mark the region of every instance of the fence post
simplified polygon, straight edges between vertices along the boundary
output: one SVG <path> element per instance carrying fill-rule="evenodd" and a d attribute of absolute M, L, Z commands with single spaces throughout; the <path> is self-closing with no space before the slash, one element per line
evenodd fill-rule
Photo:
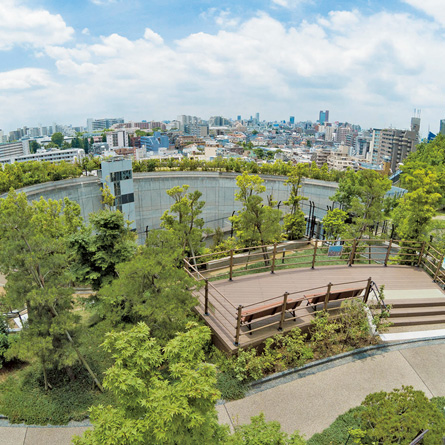
<path fill-rule="evenodd" d="M 371 264 L 372 259 L 372 255 L 371 251 L 372 247 L 370 244 L 368 247 L 368 264 Z"/>
<path fill-rule="evenodd" d="M 287 301 L 289 293 L 287 292 L 284 293 L 283 303 L 282 307 L 281 314 L 280 322 L 278 330 L 281 331 L 283 330 L 283 326 L 284 322 L 286 309 L 287 305 Z"/>
<path fill-rule="evenodd" d="M 372 281 L 371 277 L 369 277 L 368 280 L 367 286 L 365 292 L 365 294 L 363 298 L 363 302 L 366 304 L 368 300 L 369 294 L 371 289 Z"/>
<path fill-rule="evenodd" d="M 282 255 L 282 264 L 286 263 L 285 262 L 285 258 L 286 250 L 287 249 L 283 248 Z"/>
<path fill-rule="evenodd" d="M 242 310 L 243 306 L 241 305 L 239 305 L 237 309 L 237 323 L 236 330 L 235 341 L 234 345 L 237 346 L 239 346 L 239 340 L 240 334 Z"/>
<path fill-rule="evenodd" d="M 422 259 L 424 252 L 426 243 L 425 240 L 422 244 L 421 250 L 419 255 L 419 259 L 418 262 L 417 267 L 420 267 L 421 265 Z"/>
<path fill-rule="evenodd" d="M 229 275 L 229 281 L 232 281 L 233 279 L 233 248 L 230 252 L 230 258 Z"/>
<path fill-rule="evenodd" d="M 324 310 L 327 310 L 327 306 L 329 301 L 330 295 L 332 285 L 331 281 L 327 286 L 327 290 L 324 303 Z"/>
<path fill-rule="evenodd" d="M 312 264 L 311 268 L 313 269 L 315 268 L 316 256 L 317 252 L 318 240 L 315 240 L 314 246 L 314 250 L 313 255 Z"/>
<path fill-rule="evenodd" d="M 349 268 L 354 262 L 355 253 L 356 251 L 357 239 L 354 239 L 353 244 L 351 251 L 349 260 L 348 264 Z"/>
<path fill-rule="evenodd" d="M 442 265 L 445 255 L 444 256 L 444 253 L 441 257 L 436 269 L 435 276 L 434 274 L 433 282 L 436 282 L 436 279 Z"/>
<path fill-rule="evenodd" d="M 208 300 L 209 286 L 208 287 L 209 282 L 208 279 L 205 279 L 205 306 L 204 315 L 208 316 L 209 315 L 208 308 L 209 298 Z"/>
<path fill-rule="evenodd" d="M 272 264 L 271 269 L 271 273 L 274 274 L 275 266 L 276 255 L 277 247 L 277 243 L 274 243 L 273 252 Z"/>
<path fill-rule="evenodd" d="M 390 239 L 388 246 L 388 247 L 384 263 L 384 266 L 387 267 L 387 265 L 389 258 L 392 246 L 392 241 L 394 240 Z"/>

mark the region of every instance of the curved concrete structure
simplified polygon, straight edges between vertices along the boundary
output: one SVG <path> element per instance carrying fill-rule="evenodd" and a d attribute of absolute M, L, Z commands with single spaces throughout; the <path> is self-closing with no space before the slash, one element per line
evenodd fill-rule
<path fill-rule="evenodd" d="M 155 229 L 160 227 L 160 217 L 172 205 L 173 201 L 165 191 L 175 186 L 190 185 L 189 191 L 200 190 L 203 194 L 202 198 L 206 203 L 202 216 L 205 220 L 206 226 L 212 228 L 221 227 L 227 229 L 231 228 L 228 219 L 234 211 L 240 210 L 241 206 L 235 199 L 237 173 L 199 172 L 173 172 L 139 173 L 133 173 L 134 184 L 137 232 L 142 235 L 146 228 Z M 45 183 L 24 188 L 20 190 L 26 193 L 30 200 L 39 199 L 41 195 L 45 199 L 62 199 L 66 197 L 80 204 L 83 218 L 88 219 L 88 214 L 102 209 L 100 185 L 99 179 L 95 177 L 82 177 L 80 178 Z M 307 179 L 303 181 L 302 194 L 310 200 L 303 203 L 303 209 L 307 215 L 309 209 L 309 201 L 315 202 L 315 216 L 320 219 L 326 214 L 328 204 L 332 205 L 330 198 L 336 191 L 338 183 Z M 290 188 L 283 183 L 288 177 L 282 176 L 262 175 L 266 189 L 264 196 L 265 202 L 270 194 L 276 202 L 288 200 Z M 281 204 L 280 209 L 287 211 L 286 207 Z"/>

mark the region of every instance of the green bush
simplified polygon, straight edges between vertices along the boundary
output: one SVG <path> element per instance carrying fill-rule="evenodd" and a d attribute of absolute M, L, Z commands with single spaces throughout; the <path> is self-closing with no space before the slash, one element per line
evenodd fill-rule
<path fill-rule="evenodd" d="M 361 422 L 358 416 L 364 408 L 360 406 L 351 409 L 345 413 L 337 417 L 337 419 L 326 429 L 322 432 L 314 435 L 307 441 L 307 445 L 344 445 L 348 439 L 350 429 L 361 429 Z"/>
<path fill-rule="evenodd" d="M 412 386 L 402 386 L 402 389 L 395 389 L 389 393 L 383 391 L 368 395 L 362 404 L 364 408 L 359 415 L 365 432 L 370 440 L 384 445 L 394 443 L 409 443 L 423 430 L 429 430 L 422 442 L 426 445 L 436 445 L 442 443 L 442 439 L 445 435 L 445 418 L 435 403 L 431 402 L 422 391 L 414 390 Z"/>
<path fill-rule="evenodd" d="M 81 367 L 73 369 L 76 376 L 75 381 L 69 381 L 65 371 L 49 370 L 48 377 L 52 385 L 52 390 L 45 392 L 41 369 L 36 364 L 5 380 L 0 385 L 0 412 L 7 416 L 11 423 L 22 423 L 42 425 L 51 424 L 65 424 L 71 420 L 84 420 L 88 414 L 88 408 L 93 404 L 110 402 L 112 395 L 107 392 L 103 394 L 93 389 L 91 378 Z"/>
<path fill-rule="evenodd" d="M 235 427 L 235 433 L 230 437 L 226 443 L 228 445 L 261 445 L 265 444 L 270 445 L 303 445 L 307 443 L 301 435 L 297 431 L 290 436 L 281 430 L 281 426 L 279 422 L 275 421 L 266 422 L 263 412 L 259 416 L 251 417 L 251 422 L 252 423 Z"/>
<path fill-rule="evenodd" d="M 217 376 L 217 382 L 216 387 L 221 393 L 221 398 L 227 400 L 235 400 L 243 398 L 247 392 L 248 386 L 244 383 L 237 379 L 235 375 L 231 372 L 220 372 Z"/>
<path fill-rule="evenodd" d="M 0 369 L 1 369 L 4 362 L 6 361 L 5 356 L 6 351 L 9 349 L 10 344 L 10 340 L 9 335 L 7 330 L 7 326 L 6 322 L 5 317 L 0 314 Z"/>
<path fill-rule="evenodd" d="M 437 407 L 444 416 L 445 416 L 445 397 L 433 397 L 431 400 L 432 403 L 437 406 Z"/>

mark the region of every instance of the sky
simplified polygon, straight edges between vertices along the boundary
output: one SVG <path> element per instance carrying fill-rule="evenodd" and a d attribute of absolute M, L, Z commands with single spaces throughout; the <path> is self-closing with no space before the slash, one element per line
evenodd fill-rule
<path fill-rule="evenodd" d="M 215 115 L 248 118 L 258 112 L 261 120 L 309 120 L 316 121 L 320 110 L 330 110 L 330 120 L 358 124 L 365 128 L 408 128 L 415 109 L 421 111 L 421 133 L 438 132 L 440 119 L 445 118 L 445 6 L 442 0 L 246 0 L 242 1 L 124 0 L 0 0 L 0 129 L 8 132 L 18 127 L 59 124 L 85 126 L 87 118 L 123 117 L 127 120 L 172 120 L 182 114 L 198 116 L 205 119 Z"/>

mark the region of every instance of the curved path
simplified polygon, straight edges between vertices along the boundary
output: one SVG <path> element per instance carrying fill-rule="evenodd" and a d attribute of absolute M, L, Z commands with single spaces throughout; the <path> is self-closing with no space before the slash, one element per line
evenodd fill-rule
<path fill-rule="evenodd" d="M 221 422 L 231 425 L 249 422 L 251 416 L 264 412 L 268 420 L 278 420 L 284 430 L 290 433 L 297 429 L 308 437 L 328 427 L 336 417 L 351 408 L 360 404 L 368 393 L 382 390 L 389 391 L 403 385 L 411 385 L 415 388 L 424 391 L 428 397 L 445 396 L 445 337 L 432 340 L 408 342 L 402 344 L 382 347 L 351 355 L 347 354 L 339 360 L 325 361 L 317 366 L 311 366 L 301 371 L 256 385 L 245 399 L 220 404 L 217 408 Z M 69 445 L 73 434 L 81 434 L 88 426 L 44 427 L 10 426 L 0 426 L 0 445 Z"/>

